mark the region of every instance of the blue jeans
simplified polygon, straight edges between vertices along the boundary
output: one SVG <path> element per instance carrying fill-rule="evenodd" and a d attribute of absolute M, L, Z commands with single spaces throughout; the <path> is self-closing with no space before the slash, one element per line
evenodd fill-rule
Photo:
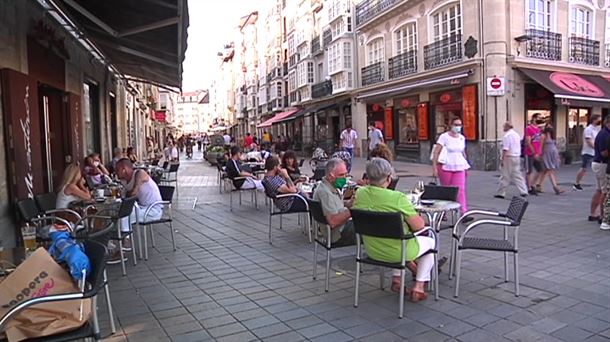
<path fill-rule="evenodd" d="M 348 152 L 349 152 L 351 157 L 350 162 L 350 164 L 348 168 L 348 172 L 351 172 L 351 166 L 353 165 L 354 153 L 354 148 L 349 148 L 345 147 L 344 149 Z"/>

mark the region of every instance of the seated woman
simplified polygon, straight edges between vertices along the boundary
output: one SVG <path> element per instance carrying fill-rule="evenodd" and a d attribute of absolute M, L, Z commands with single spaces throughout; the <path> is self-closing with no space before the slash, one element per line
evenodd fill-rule
<path fill-rule="evenodd" d="M 101 162 L 100 155 L 97 153 L 91 153 L 85 160 L 85 165 L 84 169 L 85 175 L 89 177 L 95 186 L 100 185 L 104 183 L 105 176 L 109 176 L 110 174 L 103 164 Z"/>
<path fill-rule="evenodd" d="M 81 200 L 91 200 L 91 193 L 87 190 L 85 180 L 82 176 L 79 165 L 75 163 L 71 163 L 65 170 L 60 184 L 58 188 L 56 203 L 56 209 L 64 209 L 69 208 L 70 203 Z"/>
<path fill-rule="evenodd" d="M 386 189 L 390 183 L 393 170 L 389 162 L 381 158 L 374 158 L 366 164 L 369 185 L 361 188 L 357 191 L 353 208 L 381 212 L 399 212 L 403 215 L 405 233 L 416 232 L 424 228 L 424 221 L 418 214 L 411 203 L 403 193 Z M 435 247 L 435 240 L 427 236 L 418 236 L 412 239 L 407 240 L 405 255 L 410 270 L 417 274 L 414 287 L 407 292 L 411 301 L 416 302 L 428 298 L 424 286 L 426 282 L 430 280 L 430 273 L 434 264 L 434 256 L 427 252 Z M 364 236 L 363 240 L 368 257 L 385 262 L 401 262 L 401 240 L 368 237 Z M 391 287 L 393 291 L 400 291 L 400 271 L 395 269 Z"/>
<path fill-rule="evenodd" d="M 296 155 L 294 151 L 289 150 L 284 153 L 281 158 L 282 164 L 281 162 L 281 167 L 286 170 L 291 180 L 295 182 L 299 179 L 301 174 L 300 172 L 298 163 Z"/>
<path fill-rule="evenodd" d="M 133 163 L 134 163 L 138 162 L 138 158 L 133 147 L 128 147 L 126 153 L 128 159 Z"/>
<path fill-rule="evenodd" d="M 392 152 L 386 144 L 382 143 L 376 145 L 374 149 L 370 153 L 370 158 L 381 158 L 386 160 L 391 163 L 393 161 L 394 157 Z M 358 185 L 367 185 L 368 180 L 366 171 L 363 175 L 361 180 L 357 181 Z M 396 179 L 394 172 L 392 179 Z"/>
<path fill-rule="evenodd" d="M 275 197 L 281 194 L 300 194 L 305 200 L 307 195 L 300 193 L 290 178 L 287 170 L 280 167 L 280 163 L 278 157 L 268 157 L 265 163 L 266 174 L 262 182 L 266 192 L 270 196 Z M 275 205 L 283 212 L 303 212 L 307 210 L 306 202 L 295 197 L 290 196 L 283 198 L 276 198 L 274 201 Z"/>

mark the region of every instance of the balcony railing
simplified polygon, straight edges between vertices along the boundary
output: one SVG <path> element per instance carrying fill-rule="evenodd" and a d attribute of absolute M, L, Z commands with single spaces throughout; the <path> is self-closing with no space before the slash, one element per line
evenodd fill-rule
<path fill-rule="evenodd" d="M 574 63 L 589 65 L 599 65 L 600 51 L 600 42 L 598 41 L 580 37 L 569 37 L 569 44 L 570 48 L 569 55 L 569 62 Z"/>
<path fill-rule="evenodd" d="M 365 0 L 356 5 L 356 26 L 358 27 L 371 20 L 375 17 L 379 15 L 395 5 L 403 1 L 404 0 Z"/>
<path fill-rule="evenodd" d="M 267 107 L 267 112 L 272 112 L 273 108 L 273 106 L 272 102 L 269 102 L 266 107 Z"/>
<path fill-rule="evenodd" d="M 313 85 L 312 88 L 312 98 L 319 98 L 333 94 L 332 93 L 332 81 L 328 80 L 329 81 L 324 81 Z"/>
<path fill-rule="evenodd" d="M 317 36 L 313 38 L 311 44 L 311 54 L 314 56 L 322 52 L 320 41 L 320 36 Z"/>
<path fill-rule="evenodd" d="M 385 78 L 384 67 L 384 61 L 379 61 L 381 62 L 374 63 L 362 68 L 361 71 L 362 86 L 365 86 L 381 82 L 383 82 Z"/>
<path fill-rule="evenodd" d="M 332 31 L 329 29 L 327 29 L 323 31 L 323 39 L 322 37 L 324 47 L 328 46 L 332 40 Z"/>
<path fill-rule="evenodd" d="M 548 31 L 533 29 L 526 30 L 526 35 L 531 39 L 527 41 L 526 50 L 526 56 L 528 57 L 547 60 L 552 60 L 556 61 L 561 60 L 562 42 L 562 36 L 561 34 Z"/>
<path fill-rule="evenodd" d="M 298 53 L 297 53 L 295 54 L 294 54 L 289 57 L 289 61 L 288 66 L 290 68 L 294 67 L 297 63 L 299 61 L 300 57 Z"/>
<path fill-rule="evenodd" d="M 389 79 L 393 79 L 417 72 L 417 50 L 411 50 L 393 57 L 388 60 Z"/>
<path fill-rule="evenodd" d="M 462 38 L 461 34 L 456 34 L 428 45 L 424 46 L 424 68 L 427 70 L 441 67 L 459 62 L 463 59 L 462 46 Z"/>
<path fill-rule="evenodd" d="M 607 43 L 605 46 L 605 61 L 604 65 L 606 68 L 610 68 L 610 43 Z"/>
<path fill-rule="evenodd" d="M 288 75 L 288 63 L 286 62 L 282 64 L 283 68 L 283 75 Z"/>

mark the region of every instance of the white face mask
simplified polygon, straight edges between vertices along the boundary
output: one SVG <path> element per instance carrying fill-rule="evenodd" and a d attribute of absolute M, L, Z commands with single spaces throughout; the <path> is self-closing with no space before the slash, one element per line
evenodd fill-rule
<path fill-rule="evenodd" d="M 100 165 L 100 162 L 96 161 L 95 160 L 93 164 L 96 168 L 97 167 Z"/>

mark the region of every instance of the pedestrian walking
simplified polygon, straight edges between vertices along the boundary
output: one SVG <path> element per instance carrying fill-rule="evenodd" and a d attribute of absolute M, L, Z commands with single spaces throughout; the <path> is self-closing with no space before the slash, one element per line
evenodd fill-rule
<path fill-rule="evenodd" d="M 506 194 L 506 188 L 512 183 L 518 188 L 520 195 L 524 197 L 528 195 L 528 191 L 521 168 L 521 162 L 520 158 L 521 154 L 521 139 L 518 133 L 513 129 L 513 125 L 509 122 L 506 122 L 503 127 L 505 134 L 502 140 L 502 146 L 503 146 L 501 162 L 501 174 L 499 187 L 495 196 L 497 198 L 505 198 Z"/>
<path fill-rule="evenodd" d="M 369 155 L 367 159 L 370 159 L 370 152 L 379 144 L 384 143 L 384 139 L 383 134 L 375 125 L 375 124 L 372 120 L 369 124 L 368 130 L 369 130 L 368 136 L 369 146 Z"/>
<path fill-rule="evenodd" d="M 583 146 L 581 152 L 581 167 L 576 177 L 575 183 L 573 184 L 573 188 L 578 191 L 582 191 L 583 190 L 580 183 L 582 179 L 585 175 L 587 171 L 591 166 L 592 161 L 594 157 L 594 145 L 595 139 L 601 128 L 601 115 L 597 114 L 591 115 L 590 124 L 584 129 L 583 136 Z"/>
<path fill-rule="evenodd" d="M 542 160 L 544 165 L 544 169 L 538 178 L 538 182 L 536 186 L 536 191 L 540 192 L 544 181 L 547 175 L 548 176 L 552 185 L 554 192 L 558 195 L 565 191 L 558 186 L 556 173 L 560 166 L 560 158 L 555 137 L 555 132 L 553 127 L 551 124 L 547 124 L 544 129 L 541 140 L 542 148 Z"/>
<path fill-rule="evenodd" d="M 449 130 L 440 135 L 434 147 L 433 154 L 433 176 L 439 178 L 442 186 L 455 186 L 459 188 L 458 195 L 458 202 L 460 203 L 462 214 L 468 211 L 466 191 L 466 172 L 470 167 L 466 157 L 466 138 L 461 134 L 462 128 L 462 121 L 458 116 L 451 119 L 451 126 Z"/>
<path fill-rule="evenodd" d="M 529 187 L 529 193 L 533 195 L 537 195 L 538 189 L 536 189 L 537 180 L 540 176 L 543 170 L 542 157 L 542 146 L 541 142 L 542 136 L 542 132 L 539 126 L 545 123 L 545 122 L 540 113 L 533 113 L 530 123 L 525 130 L 525 161 L 527 177 L 527 183 Z M 533 173 L 535 169 L 536 174 Z"/>
<path fill-rule="evenodd" d="M 351 170 L 351 165 L 353 165 L 354 152 L 354 148 L 358 138 L 358 135 L 356 131 L 352 129 L 351 125 L 347 125 L 345 129 L 340 133 L 341 146 L 345 151 L 349 152 L 350 156 L 350 160 L 348 168 L 348 172 L 352 171 Z"/>
<path fill-rule="evenodd" d="M 607 166 L 610 153 L 610 116 L 607 116 L 604 121 L 604 126 L 596 136 L 594 144 L 594 159 L 592 163 L 592 170 L 595 174 L 597 183 L 598 190 L 600 193 L 600 200 L 602 204 L 600 212 L 601 222 L 600 229 L 605 230 L 610 230 L 610 203 L 608 193 L 610 189 L 608 186 L 608 180 L 610 180 L 610 174 Z M 595 221 L 592 202 L 591 209 L 592 211 L 588 221 Z"/>

